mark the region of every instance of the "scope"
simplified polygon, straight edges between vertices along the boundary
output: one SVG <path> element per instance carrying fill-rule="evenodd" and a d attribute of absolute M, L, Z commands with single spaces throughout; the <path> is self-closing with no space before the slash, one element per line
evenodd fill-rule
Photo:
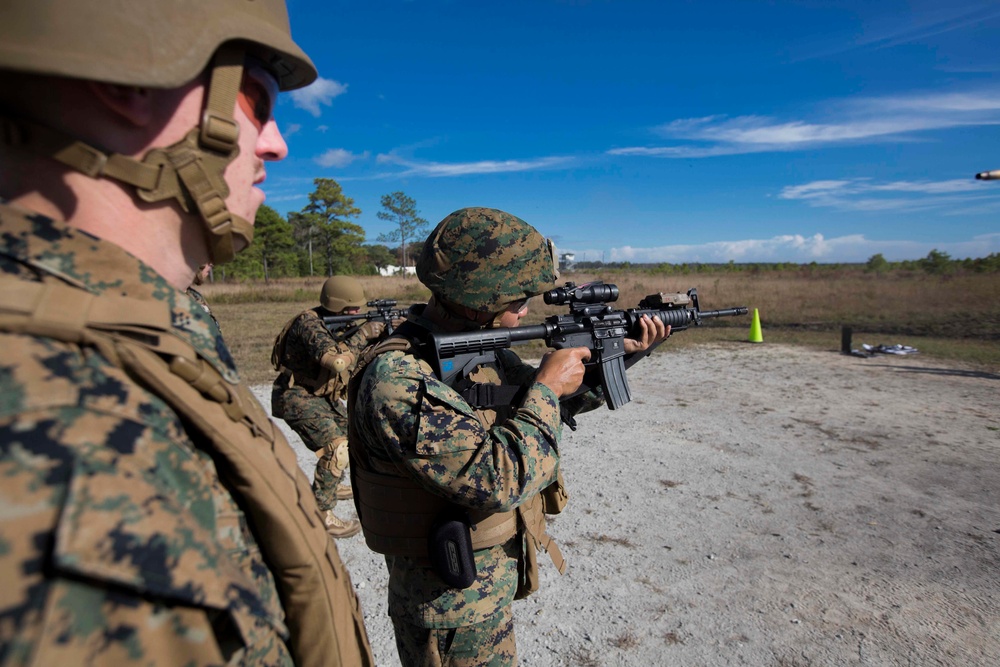
<path fill-rule="evenodd" d="M 392 299 L 380 299 L 368 301 L 366 305 L 373 308 L 391 308 L 396 307 L 397 301 Z"/>
<path fill-rule="evenodd" d="M 543 298 L 545 303 L 551 305 L 563 305 L 574 303 L 596 304 L 617 301 L 619 294 L 617 285 L 595 282 L 577 286 L 572 283 L 567 283 L 563 286 L 544 293 Z"/>

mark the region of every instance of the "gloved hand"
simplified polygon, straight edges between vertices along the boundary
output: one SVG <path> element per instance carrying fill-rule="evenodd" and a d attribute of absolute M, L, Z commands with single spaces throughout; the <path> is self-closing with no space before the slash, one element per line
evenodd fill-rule
<path fill-rule="evenodd" d="M 367 322 L 360 327 L 359 330 L 366 339 L 370 340 L 378 338 L 381 335 L 385 328 L 385 324 L 382 322 L 372 320 Z"/>

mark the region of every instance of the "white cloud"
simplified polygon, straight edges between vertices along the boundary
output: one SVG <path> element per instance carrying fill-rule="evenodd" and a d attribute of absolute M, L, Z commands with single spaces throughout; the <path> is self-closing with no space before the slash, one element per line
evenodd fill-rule
<path fill-rule="evenodd" d="M 295 106 L 306 111 L 317 118 L 321 115 L 321 106 L 331 106 L 333 99 L 347 91 L 347 85 L 329 79 L 319 78 L 307 87 L 292 91 L 290 95 Z"/>
<path fill-rule="evenodd" d="M 299 194 L 277 195 L 267 195 L 267 202 L 271 203 L 291 201 L 295 201 L 307 198 L 307 193 L 297 193 Z"/>
<path fill-rule="evenodd" d="M 822 180 L 783 188 L 779 195 L 779 199 L 803 201 L 814 207 L 825 207 L 851 211 L 908 211 L 937 209 L 968 205 L 974 202 L 997 201 L 1000 197 L 987 184 L 971 179 L 955 179 L 943 181 L 899 181 L 879 183 L 863 178 L 843 180 Z"/>
<path fill-rule="evenodd" d="M 381 154 L 376 157 L 376 161 L 380 164 L 393 164 L 407 168 L 396 176 L 447 177 L 484 174 L 519 172 L 560 167 L 566 166 L 572 160 L 567 157 L 546 157 L 524 160 L 489 160 L 461 163 L 418 162 L 404 159 L 394 154 Z"/>
<path fill-rule="evenodd" d="M 917 140 L 920 133 L 966 126 L 1000 125 L 1000 91 L 982 90 L 833 101 L 822 106 L 836 113 L 836 120 L 827 122 L 822 119 L 796 119 L 786 120 L 754 115 L 730 117 L 722 115 L 677 119 L 652 128 L 652 133 L 664 139 L 682 142 L 670 145 L 622 147 L 606 151 L 613 155 L 677 158 L 694 158 L 727 155 L 798 150 L 854 143 L 871 143 L 885 141 Z"/>
<path fill-rule="evenodd" d="M 303 125 L 294 123 L 287 126 L 287 128 L 282 132 L 283 136 L 287 138 L 292 136 L 296 134 L 301 131 Z"/>
<path fill-rule="evenodd" d="M 330 149 L 313 159 L 315 163 L 323 167 L 330 168 L 334 167 L 339 168 L 345 167 L 349 165 L 353 162 L 360 159 L 366 159 L 370 156 L 367 151 L 360 154 L 355 154 L 344 149 L 335 148 L 337 149 Z"/>
<path fill-rule="evenodd" d="M 602 259 L 606 262 L 656 263 L 663 262 L 676 264 L 702 262 L 707 263 L 793 262 L 800 263 L 864 262 L 874 254 L 881 254 L 890 261 L 912 260 L 924 257 L 933 249 L 947 253 L 955 259 L 984 257 L 992 253 L 1000 252 L 1000 233 L 977 236 L 967 240 L 946 239 L 936 242 L 921 242 L 902 240 L 872 240 L 861 234 L 830 238 L 820 234 L 805 235 L 797 234 L 781 235 L 766 239 L 753 239 L 714 242 L 694 245 L 672 245 L 644 248 L 625 246 L 604 250 L 569 248 L 559 248 L 563 252 L 575 252 L 577 261 Z"/>
<path fill-rule="evenodd" d="M 826 197 L 838 193 L 843 193 L 848 189 L 852 182 L 847 180 L 823 180 L 795 186 L 786 186 L 778 196 L 783 199 L 813 199 Z"/>
<path fill-rule="evenodd" d="M 992 0 L 983 1 L 942 3 L 935 0 L 924 2 L 909 2 L 904 6 L 896 6 L 885 3 L 863 3 L 858 5 L 859 32 L 839 44 L 818 49 L 805 58 L 824 58 L 858 49 L 872 50 L 914 43 L 935 44 L 934 37 L 971 26 L 980 26 L 1000 16 L 1000 11 Z"/>

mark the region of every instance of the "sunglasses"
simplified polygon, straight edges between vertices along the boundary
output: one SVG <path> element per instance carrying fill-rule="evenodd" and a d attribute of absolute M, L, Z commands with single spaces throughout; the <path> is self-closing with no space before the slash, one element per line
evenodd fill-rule
<path fill-rule="evenodd" d="M 514 313 L 519 313 L 524 310 L 528 309 L 528 304 L 530 299 L 523 299 L 510 303 L 507 308 L 508 311 Z"/>
<path fill-rule="evenodd" d="M 278 81 L 264 66 L 253 59 L 249 59 L 244 68 L 240 89 L 237 98 L 238 104 L 259 132 L 263 131 L 264 126 L 272 119 L 279 89 Z"/>

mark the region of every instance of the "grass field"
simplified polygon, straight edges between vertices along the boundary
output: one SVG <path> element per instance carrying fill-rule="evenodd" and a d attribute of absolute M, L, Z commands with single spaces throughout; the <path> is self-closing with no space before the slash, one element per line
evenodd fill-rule
<path fill-rule="evenodd" d="M 851 326 L 855 348 L 864 343 L 905 344 L 918 348 L 923 355 L 966 364 L 993 372 L 1000 370 L 1000 273 L 937 276 L 902 271 L 879 275 L 851 269 L 837 271 L 807 268 L 795 271 L 732 272 L 690 275 L 655 275 L 639 271 L 610 270 L 599 274 L 569 272 L 562 277 L 580 284 L 597 278 L 620 286 L 619 308 L 634 308 L 642 297 L 655 292 L 684 292 L 696 286 L 703 311 L 742 305 L 759 309 L 764 341 L 794 344 L 835 351 L 840 350 L 842 326 Z M 269 360 L 273 339 L 290 317 L 317 304 L 323 277 L 244 284 L 208 284 L 202 290 L 217 316 L 245 380 L 251 384 L 270 383 L 275 375 Z M 686 346 L 712 341 L 745 341 L 749 332 L 750 317 L 720 318 L 676 335 L 665 345 Z M 402 307 L 426 300 L 430 293 L 413 277 L 359 276 L 369 298 L 395 298 Z M 539 299 L 533 299 L 525 324 L 537 323 L 549 315 L 565 312 L 565 308 L 547 306 Z M 541 356 L 543 346 L 519 348 L 523 356 Z"/>

